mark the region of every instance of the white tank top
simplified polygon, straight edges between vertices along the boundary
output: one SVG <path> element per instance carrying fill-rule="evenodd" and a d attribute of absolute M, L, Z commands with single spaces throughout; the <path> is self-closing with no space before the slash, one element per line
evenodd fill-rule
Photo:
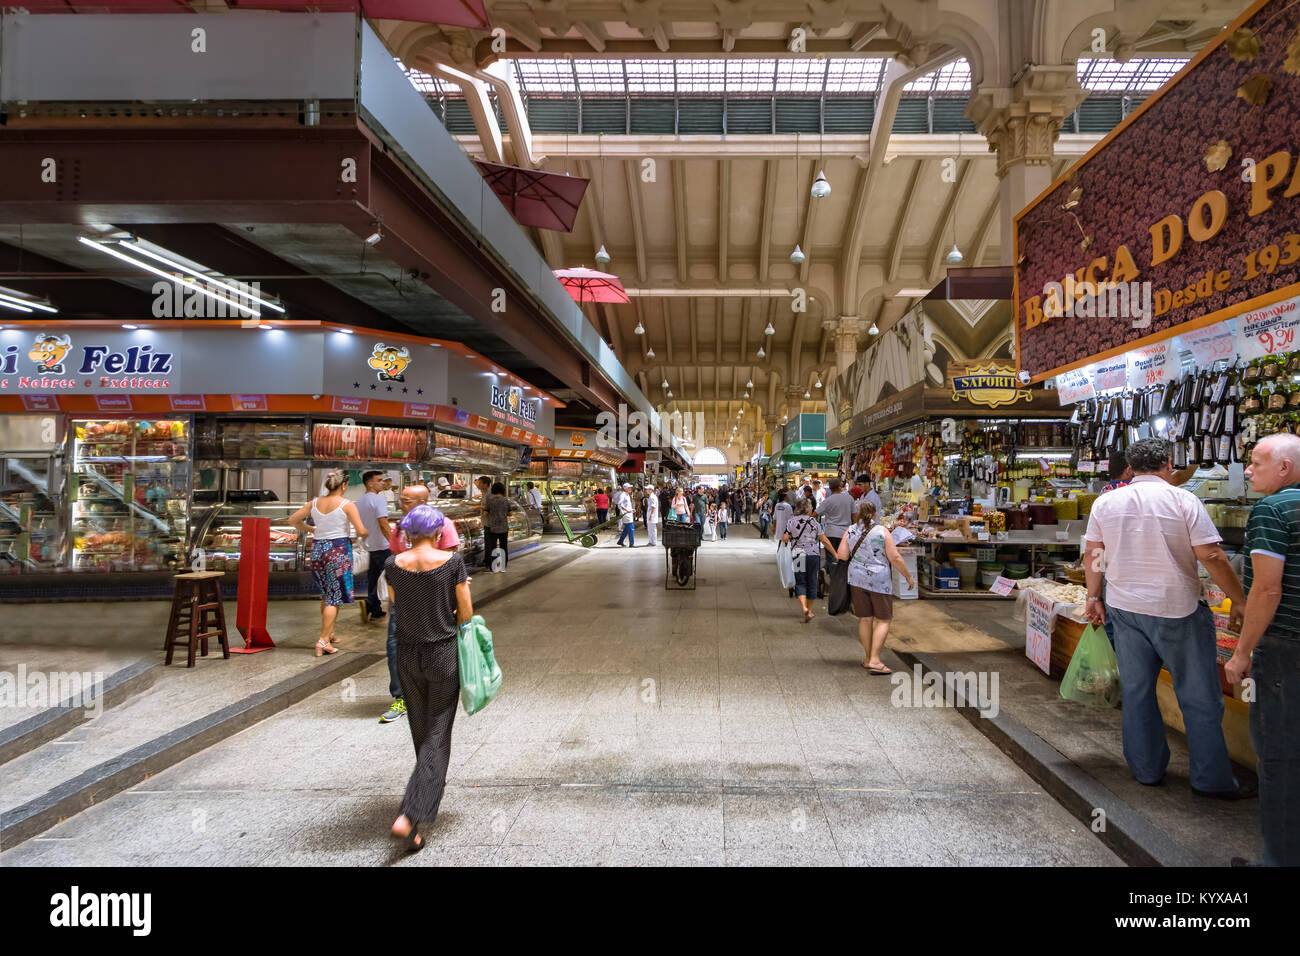
<path fill-rule="evenodd" d="M 345 512 L 345 506 L 341 504 L 338 508 L 326 514 L 321 512 L 316 506 L 316 499 L 312 501 L 311 514 L 315 527 L 313 537 L 315 541 L 329 540 L 349 537 L 348 529 L 349 521 Z"/>

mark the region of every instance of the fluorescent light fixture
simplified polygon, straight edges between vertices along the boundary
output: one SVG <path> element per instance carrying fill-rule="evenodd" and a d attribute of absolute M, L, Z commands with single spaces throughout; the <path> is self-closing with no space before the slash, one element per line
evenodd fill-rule
<path fill-rule="evenodd" d="M 222 282 L 219 278 L 158 254 L 147 248 L 138 241 L 116 240 L 117 248 L 113 248 L 113 243 L 80 236 L 78 242 L 186 288 L 195 290 L 215 300 L 219 301 L 252 317 L 258 317 L 259 313 L 245 306 L 241 302 L 215 292 L 205 286 L 210 285 L 221 289 L 240 299 L 252 301 L 282 313 L 286 310 L 277 303 L 253 294 L 246 289 L 241 289 Z M 121 247 L 130 249 L 198 279 L 204 284 L 191 283 L 125 253 Z"/>
<path fill-rule="evenodd" d="M 899 290 L 895 293 L 895 297 L 920 297 L 929 295 L 932 289 L 926 288 L 904 288 Z"/>
<path fill-rule="evenodd" d="M 339 328 L 334 331 L 340 334 L 350 335 L 354 335 L 354 330 L 346 328 Z"/>
<path fill-rule="evenodd" d="M 140 326 L 133 324 L 127 324 L 123 323 L 121 327 L 127 330 L 137 330 Z"/>
<path fill-rule="evenodd" d="M 30 312 L 34 310 L 39 310 L 50 313 L 58 313 L 57 309 L 50 305 L 47 299 L 39 299 L 19 291 L 0 286 L 0 306 L 11 308 L 17 311 L 23 311 Z"/>

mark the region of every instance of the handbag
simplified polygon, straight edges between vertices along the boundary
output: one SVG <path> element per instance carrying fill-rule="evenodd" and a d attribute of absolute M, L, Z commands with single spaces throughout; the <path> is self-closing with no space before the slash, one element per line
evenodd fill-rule
<path fill-rule="evenodd" d="M 491 631 L 487 629 L 482 615 L 474 615 L 470 621 L 462 625 L 458 633 L 458 655 L 461 702 L 467 715 L 473 715 L 486 707 L 498 692 L 502 681 L 502 672 L 495 659 Z"/>
<path fill-rule="evenodd" d="M 836 561 L 829 569 L 829 583 L 827 603 L 828 614 L 834 616 L 842 614 L 849 610 L 851 606 L 851 595 L 848 582 L 848 573 L 849 567 L 858 549 L 869 534 L 865 530 L 851 551 L 847 561 Z"/>
<path fill-rule="evenodd" d="M 367 573 L 369 568 L 369 551 L 363 546 L 352 545 L 352 572 L 354 576 L 362 575 Z"/>

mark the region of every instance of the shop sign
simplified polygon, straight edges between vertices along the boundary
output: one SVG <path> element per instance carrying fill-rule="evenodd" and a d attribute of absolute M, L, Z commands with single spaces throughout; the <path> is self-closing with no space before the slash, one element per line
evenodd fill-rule
<path fill-rule="evenodd" d="M 585 443 L 585 436 L 580 432 L 572 432 L 570 436 L 570 443 L 575 447 L 582 447 Z"/>
<path fill-rule="evenodd" d="M 1122 355 L 1094 365 L 1094 383 L 1097 394 L 1125 388 L 1128 380 L 1128 363 L 1127 356 Z"/>
<path fill-rule="evenodd" d="M 175 352 L 161 340 L 155 342 L 124 338 L 122 333 L 104 333 L 87 341 L 64 332 L 36 331 L 26 343 L 6 342 L 0 349 L 0 390 L 49 392 L 54 391 L 90 392 L 105 391 L 165 391 L 171 389 L 179 373 Z"/>
<path fill-rule="evenodd" d="M 434 414 L 433 406 L 428 404 L 410 403 L 404 403 L 403 408 L 403 417 L 412 418 L 432 418 Z"/>
<path fill-rule="evenodd" d="M 1050 662 L 1053 601 L 1036 591 L 1029 588 L 1026 595 L 1026 655 L 1045 673 L 1050 675 Z"/>
<path fill-rule="evenodd" d="M 1232 330 L 1229 323 L 1225 322 L 1205 328 L 1183 333 L 1178 337 L 1181 347 L 1192 352 L 1195 364 L 1199 367 L 1209 367 L 1217 360 L 1234 360 L 1237 348 Z"/>
<path fill-rule="evenodd" d="M 1300 349 L 1300 344 L 1297 340 L 1297 331 L 1300 327 L 1300 296 L 1262 309 L 1244 313 L 1236 317 L 1235 348 L 1241 361 L 1245 362 L 1258 358 Z"/>
<path fill-rule="evenodd" d="M 408 346 L 389 346 L 382 342 L 373 344 L 372 352 L 367 361 L 368 367 L 375 371 L 377 381 L 381 383 L 406 381 L 404 373 L 412 360 L 411 352 Z"/>
<path fill-rule="evenodd" d="M 1004 405 L 1009 405 L 1029 397 L 1028 390 L 1017 388 L 1017 375 L 1013 363 L 1003 360 L 979 360 L 966 362 L 952 362 L 948 364 L 948 379 L 954 401 L 968 401 L 973 404 L 994 408 Z"/>
<path fill-rule="evenodd" d="M 515 425 L 522 425 L 531 429 L 535 427 L 539 400 L 525 400 L 521 386 L 502 386 L 494 383 L 490 386 L 491 392 L 490 401 L 493 417 Z M 498 429 L 498 434 L 504 433 L 504 427 Z"/>
<path fill-rule="evenodd" d="M 128 411 L 132 410 L 132 403 L 129 395 L 111 395 L 101 394 L 95 396 L 96 406 L 99 411 Z"/>
<path fill-rule="evenodd" d="M 206 409 L 205 395 L 199 394 L 197 395 L 173 395 L 170 400 L 172 411 L 202 411 Z"/>
<path fill-rule="evenodd" d="M 237 395 L 233 396 L 233 402 L 236 411 L 267 411 L 267 399 L 265 394 L 260 395 Z"/>
<path fill-rule="evenodd" d="M 1283 63 L 1300 29 L 1300 5 L 1290 0 L 1269 0 L 1254 4 L 1199 51 L 1188 67 L 1153 95 L 1060 180 L 1014 217 L 1017 359 L 1037 381 L 1065 369 L 1179 334 L 1183 328 L 1208 325 L 1300 295 L 1300 86 Z M 1056 306 L 1048 307 L 1054 287 L 1075 285 Z M 1114 292 L 1119 309 L 1096 308 Z M 1082 309 L 1068 307 L 1071 299 L 1094 300 Z M 1288 347 L 1274 338 L 1273 351 Z"/>
<path fill-rule="evenodd" d="M 364 414 L 368 412 L 370 400 L 343 396 L 334 396 L 332 400 L 331 408 L 334 412 L 360 414 Z"/>
<path fill-rule="evenodd" d="M 1093 380 L 1094 370 L 1092 366 L 1087 366 L 1081 369 L 1072 370 L 1061 374 L 1056 380 L 1057 395 L 1060 405 L 1072 405 L 1095 397 L 1096 391 Z"/>
<path fill-rule="evenodd" d="M 1149 386 L 1162 384 L 1166 381 L 1170 351 L 1168 341 L 1143 347 L 1130 352 L 1126 357 L 1127 370 L 1126 375 L 1128 388 L 1139 389 Z"/>
<path fill-rule="evenodd" d="M 50 395 L 22 395 L 24 408 L 31 411 L 57 411 L 59 407 L 56 398 Z"/>

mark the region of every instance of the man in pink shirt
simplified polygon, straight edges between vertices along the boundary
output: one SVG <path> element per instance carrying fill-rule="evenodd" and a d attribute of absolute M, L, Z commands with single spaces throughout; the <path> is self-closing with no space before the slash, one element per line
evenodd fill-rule
<path fill-rule="evenodd" d="M 396 662 L 396 612 L 390 593 L 388 611 L 387 659 L 390 677 L 390 692 L 394 702 L 380 719 L 381 723 L 393 722 L 407 712 L 398 676 Z M 412 485 L 402 490 L 398 499 L 401 512 L 405 515 L 418 505 L 428 503 L 430 492 L 425 485 Z M 444 520 L 438 545 L 439 549 L 451 551 L 459 548 L 461 541 L 453 521 Z M 406 550 L 410 547 L 405 534 L 397 525 L 401 522 L 394 522 L 389 539 L 389 548 L 394 555 Z"/>

